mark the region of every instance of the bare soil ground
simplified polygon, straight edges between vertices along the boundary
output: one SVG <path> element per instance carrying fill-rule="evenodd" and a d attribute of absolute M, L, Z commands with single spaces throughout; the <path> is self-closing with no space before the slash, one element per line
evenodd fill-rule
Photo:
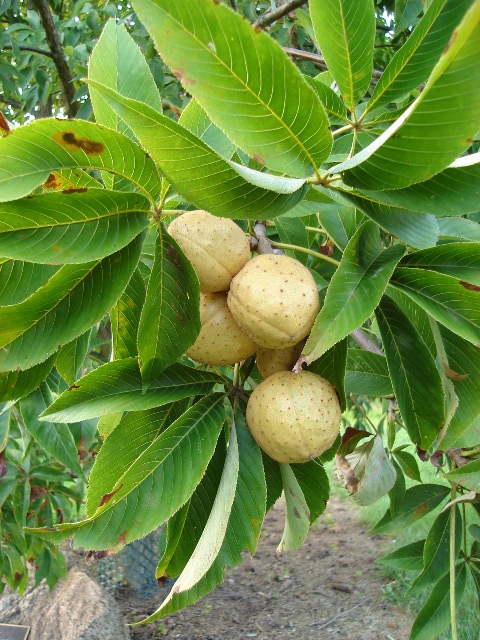
<path fill-rule="evenodd" d="M 257 553 L 252 559 L 247 554 L 243 564 L 236 567 L 227 574 L 224 584 L 192 607 L 149 625 L 131 630 L 133 640 L 150 640 L 167 637 L 183 640 L 237 640 L 250 638 L 268 640 L 407 640 L 412 622 L 410 616 L 383 598 L 382 587 L 387 583 L 374 562 L 385 547 L 385 541 L 378 536 L 368 536 L 358 520 L 358 513 L 353 505 L 332 496 L 326 511 L 310 532 L 306 542 L 300 549 L 276 557 L 275 552 L 282 534 L 284 518 L 283 505 L 279 502 L 267 516 Z M 168 591 L 162 588 L 157 598 L 146 600 L 137 600 L 131 591 L 124 589 L 116 596 L 128 622 L 141 619 L 155 610 Z"/>

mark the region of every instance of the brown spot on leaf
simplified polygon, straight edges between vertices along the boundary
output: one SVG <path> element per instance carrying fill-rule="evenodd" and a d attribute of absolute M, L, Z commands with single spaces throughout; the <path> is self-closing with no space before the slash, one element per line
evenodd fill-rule
<path fill-rule="evenodd" d="M 1 452 L 0 453 L 0 478 L 5 476 L 7 473 L 8 469 L 7 467 L 5 455 L 3 451 Z"/>
<path fill-rule="evenodd" d="M 105 146 L 103 143 L 90 140 L 87 138 L 79 138 L 75 132 L 66 130 L 68 131 L 59 131 L 54 134 L 53 139 L 59 145 L 71 152 L 82 151 L 88 155 L 96 156 L 99 155 L 105 151 Z"/>
<path fill-rule="evenodd" d="M 444 372 L 447 378 L 453 380 L 463 380 L 469 377 L 469 374 L 460 374 L 453 370 L 445 363 L 443 363 L 443 366 Z"/>
<path fill-rule="evenodd" d="M 296 507 L 293 507 L 293 513 L 294 515 L 297 519 L 301 519 L 301 516 L 299 512 Z"/>
<path fill-rule="evenodd" d="M 415 514 L 416 518 L 414 519 L 420 519 L 425 513 L 427 509 L 427 505 L 428 504 L 424 503 L 420 505 L 415 509 Z"/>
<path fill-rule="evenodd" d="M 262 165 L 265 165 L 265 162 L 263 158 L 257 154 L 256 153 L 253 157 L 253 159 L 257 162 Z"/>
<path fill-rule="evenodd" d="M 14 576 L 15 582 L 18 583 L 22 577 L 23 574 L 17 571 Z"/>
<path fill-rule="evenodd" d="M 66 390 L 69 391 L 76 389 L 79 389 L 80 387 L 79 385 L 75 384 L 72 385 Z"/>
<path fill-rule="evenodd" d="M 92 560 L 99 560 L 105 557 L 114 553 L 113 551 L 109 550 L 102 550 L 100 551 L 90 550 L 85 557 L 85 560 L 87 564 Z"/>
<path fill-rule="evenodd" d="M 35 485 L 32 485 L 30 489 L 30 501 L 32 501 L 48 492 L 47 491 L 46 489 Z"/>
<path fill-rule="evenodd" d="M 53 173 L 50 173 L 47 179 L 47 180 L 44 184 L 45 187 L 49 189 L 58 189 L 62 186 L 62 182 L 60 178 L 57 174 Z"/>
<path fill-rule="evenodd" d="M 168 576 L 164 575 L 157 578 L 157 582 L 159 587 L 162 588 L 164 587 L 168 579 Z"/>
<path fill-rule="evenodd" d="M 177 268 L 179 270 L 181 266 L 180 259 L 178 252 L 171 246 L 168 246 L 167 251 L 167 256 L 171 264 Z"/>
<path fill-rule="evenodd" d="M 471 291 L 480 292 L 480 286 L 475 285 L 464 281 L 460 281 L 460 285 L 461 285 L 466 289 Z"/>
<path fill-rule="evenodd" d="M 123 483 L 114 491 L 110 493 L 105 494 L 101 499 L 98 506 L 99 508 L 109 502 L 114 495 L 123 487 Z"/>
<path fill-rule="evenodd" d="M 126 537 L 128 533 L 128 530 L 124 530 L 119 536 L 118 539 L 121 544 L 125 545 L 127 544 Z"/>
<path fill-rule="evenodd" d="M 442 53 L 442 55 L 445 55 L 456 39 L 457 37 L 457 30 L 455 30 L 452 34 L 452 35 L 449 41 L 445 47 Z"/>
<path fill-rule="evenodd" d="M 88 189 L 86 188 L 77 188 L 69 187 L 71 188 L 64 189 L 62 192 L 62 194 L 64 194 L 68 195 L 74 193 L 84 193 L 88 191 Z"/>

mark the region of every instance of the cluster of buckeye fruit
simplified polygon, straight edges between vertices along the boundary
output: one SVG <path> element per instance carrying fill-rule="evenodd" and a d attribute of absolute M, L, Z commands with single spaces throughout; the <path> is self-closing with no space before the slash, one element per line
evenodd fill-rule
<path fill-rule="evenodd" d="M 259 445 L 271 458 L 284 463 L 305 462 L 320 455 L 332 445 L 339 432 L 341 409 L 336 393 L 330 383 L 319 375 L 306 371 L 296 373 L 292 371 L 320 308 L 317 286 L 309 270 L 298 261 L 285 255 L 265 254 L 251 258 L 250 242 L 239 226 L 230 219 L 216 217 L 204 211 L 192 211 L 175 218 L 168 229 L 195 269 L 200 283 L 200 310 L 201 330 L 196 341 L 185 354 L 193 360 L 208 365 L 233 365 L 256 353 L 257 368 L 264 379 L 254 390 L 248 401 L 246 417 L 251 433 Z"/>

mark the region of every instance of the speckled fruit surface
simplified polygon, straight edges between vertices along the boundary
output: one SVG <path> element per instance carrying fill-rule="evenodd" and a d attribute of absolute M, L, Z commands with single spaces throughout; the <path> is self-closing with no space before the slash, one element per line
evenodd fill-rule
<path fill-rule="evenodd" d="M 248 240 L 240 227 L 232 220 L 215 216 L 203 210 L 198 210 L 184 213 L 173 220 L 168 227 L 168 232 L 177 242 L 196 271 L 200 284 L 200 290 L 205 293 L 223 291 L 227 290 L 233 277 L 240 271 L 250 258 L 250 248 Z"/>
<path fill-rule="evenodd" d="M 265 254 L 256 257 L 248 262 L 245 266 L 232 280 L 228 297 L 228 304 L 237 323 L 244 328 L 259 345 L 274 349 L 278 349 L 295 345 L 308 335 L 320 308 L 319 297 L 315 282 L 309 270 L 298 261 L 287 256 L 271 254 Z"/>
<path fill-rule="evenodd" d="M 200 294 L 200 310 L 201 330 L 194 344 L 186 353 L 188 357 L 200 363 L 214 365 L 232 365 L 246 358 L 255 353 L 257 345 L 236 323 L 227 305 L 227 297 L 225 293 Z"/>
<path fill-rule="evenodd" d="M 284 463 L 298 463 L 305 462 L 320 455 L 332 446 L 339 432 L 341 417 L 340 405 L 335 391 L 328 381 L 314 373 L 303 371 L 297 374 L 289 371 L 284 371 L 272 375 L 257 386 L 249 398 L 246 415 L 247 423 L 254 438 L 259 445 L 271 458 Z"/>
<path fill-rule="evenodd" d="M 280 371 L 285 371 L 292 370 L 300 355 L 304 344 L 304 340 L 293 346 L 280 349 L 271 349 L 264 347 L 258 347 L 256 354 L 256 364 L 260 373 L 264 379 Z"/>

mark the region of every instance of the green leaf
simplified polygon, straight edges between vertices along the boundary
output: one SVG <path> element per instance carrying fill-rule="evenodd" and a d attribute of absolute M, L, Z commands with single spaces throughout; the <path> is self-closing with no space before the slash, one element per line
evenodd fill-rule
<path fill-rule="evenodd" d="M 220 550 L 210 569 L 202 579 L 188 591 L 179 593 L 171 593 L 168 604 L 163 603 L 160 609 L 147 619 L 149 621 L 176 611 L 196 601 L 201 597 L 212 590 L 222 581 L 226 568 L 243 561 L 241 551 L 246 548 L 252 555 L 255 551 L 265 512 L 265 500 L 266 496 L 265 479 L 263 473 L 261 453 L 244 422 L 243 417 L 236 415 L 236 430 L 239 452 L 239 467 L 237 485 L 230 516 L 227 526 L 224 541 Z"/>
<path fill-rule="evenodd" d="M 480 611 L 480 568 L 475 565 L 472 563 L 468 563 L 467 566 L 469 567 L 476 589 L 478 602 L 477 611 Z"/>
<path fill-rule="evenodd" d="M 436 584 L 427 600 L 418 614 L 414 622 L 409 640 L 433 640 L 449 626 L 450 622 L 450 576 L 448 573 Z M 466 580 L 466 564 L 464 562 L 456 568 L 455 590 L 457 607 L 462 598 L 464 592 Z"/>
<path fill-rule="evenodd" d="M 268 512 L 281 496 L 283 489 L 283 483 L 279 465 L 279 463 L 270 458 L 268 455 L 262 452 L 263 465 L 267 488 L 266 511 Z"/>
<path fill-rule="evenodd" d="M 131 458 L 124 443 L 126 439 L 135 448 L 135 458 L 119 478 L 110 475 L 110 460 L 103 457 L 96 473 L 97 482 L 103 480 L 102 487 L 111 486 L 111 491 L 101 496 L 92 484 L 89 498 L 92 515 L 84 521 L 58 525 L 52 528 L 34 529 L 28 530 L 54 543 L 75 533 L 75 545 L 96 549 L 107 549 L 115 542 L 117 548 L 132 540 L 149 532 L 174 513 L 186 502 L 200 481 L 213 454 L 224 420 L 223 397 L 217 394 L 206 397 L 193 406 L 165 429 L 161 430 L 166 416 L 162 417 L 158 412 L 143 412 L 126 420 L 137 436 L 144 440 L 146 446 L 141 451 L 130 434 L 124 436 L 120 449 L 117 438 L 114 456 L 115 468 L 122 472 L 122 458 Z M 116 428 L 105 443 L 105 447 L 120 427 Z M 99 503 L 95 511 L 95 502 L 100 495 Z M 151 441 L 148 445 L 148 435 Z"/>
<path fill-rule="evenodd" d="M 126 288 L 110 312 L 110 316 L 112 331 L 112 347 L 114 359 L 118 359 L 134 357 L 138 356 L 137 338 L 138 328 L 146 293 L 145 283 L 138 267 L 134 272 Z"/>
<path fill-rule="evenodd" d="M 301 489 L 308 508 L 310 522 L 312 525 L 325 510 L 330 493 L 330 485 L 328 475 L 323 466 L 316 460 L 312 460 L 302 464 L 292 464 L 290 466 Z"/>
<path fill-rule="evenodd" d="M 79 120 L 73 121 L 57 119 L 38 119 L 27 125 L 13 130 L 10 135 L 0 140 L 0 201 L 4 202 L 17 199 L 29 194 L 32 190 L 44 183 L 52 172 L 81 167 L 106 170 L 128 179 L 140 189 L 151 199 L 158 197 L 160 186 L 158 171 L 154 163 L 138 145 L 123 135 L 96 124 Z"/>
<path fill-rule="evenodd" d="M 136 101 L 127 99 L 114 91 L 96 83 L 89 83 L 108 98 L 110 104 L 129 125 L 141 143 L 179 194 L 189 202 L 214 214 L 236 219 L 257 218 L 259 210 L 267 218 L 272 218 L 288 210 L 301 200 L 307 189 L 302 181 L 266 175 L 225 160 L 200 139 L 179 124 L 160 114 L 150 107 Z M 254 175 L 260 181 L 264 181 L 266 185 L 260 186 L 252 183 Z M 276 181 L 280 191 L 271 191 L 272 183 Z M 240 167 L 244 175 L 238 173 Z"/>
<path fill-rule="evenodd" d="M 89 330 L 80 336 L 64 346 L 58 351 L 55 363 L 57 370 L 65 381 L 71 386 L 78 378 L 85 360 L 88 350 L 90 341 L 91 331 Z"/>
<path fill-rule="evenodd" d="M 297 245 L 298 246 L 308 248 L 310 243 L 309 242 L 308 235 L 303 222 L 297 218 L 293 218 L 286 216 L 280 216 L 275 219 L 275 226 L 282 243 Z M 296 259 L 306 265 L 308 261 L 309 256 L 303 252 L 291 250 L 285 250 L 286 254 Z"/>
<path fill-rule="evenodd" d="M 309 365 L 308 370 L 325 378 L 334 386 L 338 395 L 341 405 L 342 412 L 346 409 L 345 380 L 347 357 L 347 338 L 337 343 L 315 361 Z"/>
<path fill-rule="evenodd" d="M 358 349 L 353 349 L 349 348 L 348 352 L 345 383 L 347 393 L 353 393 L 357 395 L 376 396 L 384 396 L 393 394 L 393 390 L 389 375 L 386 358 L 384 356 Z"/>
<path fill-rule="evenodd" d="M 354 3 L 344 0 L 309 0 L 310 12 L 317 41 L 322 54 L 340 89 L 343 98 L 350 111 L 354 112 L 357 101 L 361 99 L 367 91 L 372 77 L 373 57 L 373 50 L 375 38 L 375 13 L 373 3 L 369 0 L 358 0 Z"/>
<path fill-rule="evenodd" d="M 400 32 L 411 25 L 422 11 L 424 3 L 420 0 L 395 0 L 395 31 L 397 35 Z"/>
<path fill-rule="evenodd" d="M 88 72 L 88 77 L 110 87 L 126 97 L 138 100 L 148 105 L 162 113 L 162 100 L 145 58 L 124 25 L 117 25 L 113 17 L 106 23 L 101 35 L 89 59 Z M 130 129 L 122 121 L 118 122 L 118 116 L 108 103 L 93 87 L 90 94 L 96 121 L 100 124 L 128 135 Z"/>
<path fill-rule="evenodd" d="M 427 535 L 424 548 L 424 565 L 421 574 L 415 579 L 410 588 L 411 589 L 421 588 L 431 583 L 435 583 L 447 573 L 450 567 L 450 541 L 451 507 L 445 511 L 439 514 L 435 520 Z M 455 506 L 456 515 L 455 522 L 455 558 L 457 558 L 461 547 L 463 526 L 459 508 Z"/>
<path fill-rule="evenodd" d="M 310 527 L 310 511 L 301 487 L 292 469 L 289 464 L 279 463 L 281 473 L 285 498 L 286 514 L 285 524 L 282 537 L 276 552 L 291 551 L 301 546 L 305 540 Z"/>
<path fill-rule="evenodd" d="M 138 194 L 107 191 L 103 189 L 90 189 L 84 193 L 51 193 L 22 199 L 0 205 L 0 254 L 11 259 L 53 264 L 84 263 L 104 257 L 123 248 L 148 226 L 149 201 L 145 196 Z"/>
<path fill-rule="evenodd" d="M 418 540 L 394 551 L 378 559 L 377 562 L 385 564 L 399 570 L 423 570 L 423 553 L 425 542 L 425 540 Z"/>
<path fill-rule="evenodd" d="M 179 123 L 189 131 L 202 140 L 222 157 L 230 160 L 236 149 L 235 145 L 225 134 L 221 129 L 214 125 L 205 112 L 195 99 L 192 98 L 188 104 L 184 109 L 179 119 Z"/>
<path fill-rule="evenodd" d="M 480 459 L 476 459 L 454 470 L 443 475 L 448 481 L 453 482 L 464 487 L 465 488 L 470 491 L 474 491 L 480 494 Z"/>
<path fill-rule="evenodd" d="M 349 461 L 354 470 L 355 474 L 360 481 L 356 490 L 352 497 L 355 502 L 363 506 L 372 504 L 391 491 L 395 485 L 396 477 L 396 471 L 385 450 L 381 437 L 377 435 L 356 449 L 354 453 L 349 456 Z M 356 458 L 361 451 L 361 461 L 356 464 Z"/>
<path fill-rule="evenodd" d="M 402 189 L 398 189 L 387 191 L 367 191 L 359 190 L 358 194 L 368 199 L 391 206 L 393 210 L 397 208 L 410 212 L 419 212 L 441 216 L 458 216 L 478 211 L 478 204 L 480 197 L 480 164 L 468 167 L 448 168 L 427 180 Z M 439 225 L 446 221 L 439 219 Z"/>
<path fill-rule="evenodd" d="M 0 266 L 0 298 L 2 305 L 12 305 L 22 302 L 42 286 L 58 271 L 59 267 L 52 265 L 37 264 L 28 262 L 9 260 L 5 260 Z"/>
<path fill-rule="evenodd" d="M 391 380 L 403 421 L 411 440 L 423 449 L 427 450 L 439 435 L 445 420 L 445 399 L 441 379 L 433 357 L 417 331 L 408 318 L 390 298 L 384 296 L 376 313 Z"/>
<path fill-rule="evenodd" d="M 395 533 L 404 528 L 410 526 L 428 514 L 446 499 L 450 492 L 450 488 L 445 486 L 433 484 L 420 484 L 407 489 L 404 500 L 395 512 L 393 518 L 389 509 L 382 519 L 371 529 L 370 533 Z"/>
<path fill-rule="evenodd" d="M 143 385 L 137 359 L 129 358 L 108 363 L 91 372 L 82 378 L 72 387 L 61 395 L 42 415 L 42 419 L 54 419 L 60 422 L 75 422 L 119 411 L 137 411 L 165 405 L 180 399 L 208 393 L 221 379 L 215 374 L 198 370 L 179 364 L 171 366 L 152 382 L 147 390 L 142 393 Z"/>
<path fill-rule="evenodd" d="M 411 253 L 404 257 L 400 263 L 402 267 L 405 266 L 435 271 L 475 285 L 480 285 L 480 243 L 471 242 L 460 243 L 458 242 L 441 245 L 433 248 Z"/>
<path fill-rule="evenodd" d="M 323 306 L 316 320 L 304 349 L 308 363 L 312 362 L 336 343 L 365 322 L 370 316 L 379 302 L 396 265 L 405 252 L 405 248 L 399 245 L 383 250 L 377 226 L 369 221 L 361 225 L 349 242 L 345 250 L 340 264 L 331 280 Z"/>
<path fill-rule="evenodd" d="M 85 480 L 84 472 L 79 462 L 77 448 L 69 425 L 40 422 L 38 416 L 51 401 L 51 393 L 45 384 L 41 389 L 24 398 L 20 402 L 20 409 L 26 429 L 41 447 L 56 460 Z"/>
<path fill-rule="evenodd" d="M 421 269 L 399 267 L 395 271 L 390 283 L 406 294 L 436 320 L 458 335 L 473 344 L 480 344 L 480 293 L 474 290 L 470 290 L 468 284 L 463 284 L 453 277 Z"/>
<path fill-rule="evenodd" d="M 480 53 L 480 32 L 478 25 L 480 18 L 480 3 L 475 1 L 452 36 L 449 46 L 445 48 L 422 93 L 400 118 L 374 142 L 351 159 L 331 169 L 331 172 L 345 171 L 343 178 L 346 183 L 355 187 L 371 189 L 394 189 L 411 185 L 426 180 L 444 169 L 468 148 L 477 131 L 480 118 L 480 92 L 476 89 L 480 83 L 480 67 L 477 63 Z"/>
<path fill-rule="evenodd" d="M 43 361 L 56 351 L 59 345 L 67 343 L 82 334 L 106 314 L 124 290 L 138 262 L 142 244 L 143 236 L 138 236 L 134 241 L 119 251 L 102 259 L 79 265 L 65 265 L 40 289 L 24 301 L 15 305 L 0 308 L 0 345 L 4 347 L 0 352 L 0 370 L 14 369 L 18 367 L 26 368 Z"/>
<path fill-rule="evenodd" d="M 472 220 L 464 218 L 447 218 L 438 219 L 438 223 L 440 231 L 440 238 L 445 239 L 460 239 L 463 241 L 480 241 L 480 224 Z"/>
<path fill-rule="evenodd" d="M 392 456 L 391 461 L 395 470 L 396 477 L 394 484 L 392 488 L 388 493 L 389 498 L 390 502 L 390 511 L 392 516 L 394 516 L 396 511 L 403 500 L 405 496 L 406 490 L 406 483 L 405 476 L 397 461 Z"/>
<path fill-rule="evenodd" d="M 287 57 L 278 44 L 262 31 L 253 29 L 247 21 L 222 4 L 216 4 L 208 0 L 190 0 L 180 3 L 172 3 L 167 0 L 135 0 L 133 6 L 143 24 L 147 25 L 158 51 L 188 92 L 198 101 L 213 122 L 219 126 L 231 139 L 251 157 L 255 157 L 272 169 L 298 177 L 308 177 L 317 170 L 328 155 L 331 145 L 331 137 L 325 112 L 314 90 L 306 83 L 298 69 Z"/>
<path fill-rule="evenodd" d="M 457 409 L 452 419 L 447 432 L 440 445 L 445 450 L 456 445 L 464 434 L 467 438 L 467 444 L 472 445 L 476 444 L 473 431 L 469 434 L 473 423 L 480 414 L 480 395 L 478 391 L 480 387 L 480 351 L 478 347 L 467 342 L 455 334 L 442 327 L 440 329 L 443 343 L 448 359 L 448 365 L 451 370 L 450 374 L 453 378 L 454 389 L 459 401 Z"/>
<path fill-rule="evenodd" d="M 449 40 L 453 31 L 471 4 L 471 0 L 432 0 L 427 10 L 403 46 L 395 53 L 378 82 L 367 107 L 368 111 L 395 101 L 402 97 L 423 83 L 428 77 L 438 59 Z M 403 28 L 412 24 L 407 17 L 407 22 L 402 24 Z M 400 27 L 397 23 L 396 32 Z"/>
<path fill-rule="evenodd" d="M 428 348 L 433 357 L 437 358 L 437 348 L 431 325 L 431 320 L 429 315 L 420 306 L 404 293 L 397 289 L 390 287 L 388 289 L 388 296 L 393 299 L 397 305 L 415 327 Z"/>
<path fill-rule="evenodd" d="M 167 367 L 175 362 L 195 341 L 200 330 L 199 298 L 200 294 L 198 279 L 192 266 L 174 240 L 170 237 L 165 229 L 160 228 L 156 241 L 155 258 L 147 288 L 145 303 L 143 307 L 138 330 L 138 349 L 142 378 L 147 385 L 151 382 Z"/>
<path fill-rule="evenodd" d="M 55 362 L 55 355 L 53 355 L 41 364 L 25 370 L 18 370 L 0 373 L 0 402 L 4 402 L 10 400 L 17 400 L 27 395 L 38 387 L 40 383 L 44 381 L 52 369 Z"/>
<path fill-rule="evenodd" d="M 314 78 L 309 76 L 304 77 L 315 90 L 327 114 L 331 119 L 346 123 L 350 123 L 347 112 L 347 109 L 341 97 L 332 89 L 323 82 L 318 77 Z"/>
<path fill-rule="evenodd" d="M 343 251 L 359 226 L 361 217 L 361 213 L 357 212 L 352 206 L 336 205 L 331 206 L 328 205 L 321 207 L 318 213 L 321 224 L 328 234 L 339 248 Z"/>
<path fill-rule="evenodd" d="M 403 450 L 397 449 L 393 451 L 393 456 L 394 458 L 401 468 L 403 472 L 409 479 L 414 480 L 418 482 L 422 482 L 418 465 L 416 458 L 411 454 Z"/>
<path fill-rule="evenodd" d="M 382 203 L 369 196 L 351 191 L 342 193 L 343 199 L 358 208 L 388 233 L 397 237 L 404 242 L 416 248 L 426 248 L 434 246 L 438 242 L 439 228 L 437 220 L 433 215 L 413 212 L 395 206 Z"/>

